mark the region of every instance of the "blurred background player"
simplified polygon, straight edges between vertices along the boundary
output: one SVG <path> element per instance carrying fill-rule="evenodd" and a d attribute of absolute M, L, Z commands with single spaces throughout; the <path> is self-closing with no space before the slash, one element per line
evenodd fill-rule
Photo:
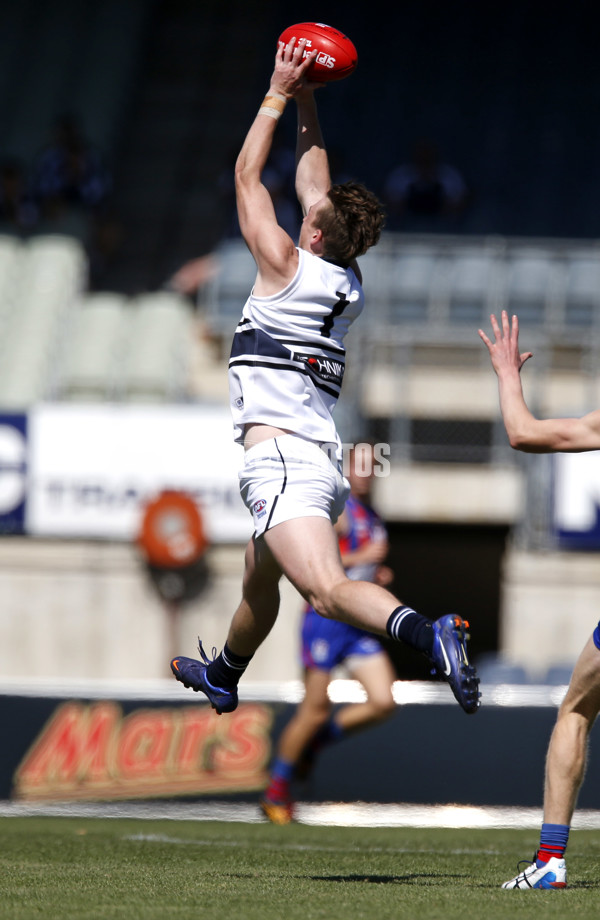
<path fill-rule="evenodd" d="M 374 636 L 354 626 L 321 617 L 311 606 L 305 610 L 302 627 L 302 656 L 305 690 L 304 699 L 281 734 L 269 785 L 261 801 L 263 812 L 275 824 L 288 824 L 295 814 L 290 784 L 294 778 L 305 779 L 314 764 L 314 759 L 321 748 L 389 717 L 396 711 L 392 689 L 396 675 L 388 655 Z M 387 585 L 393 580 L 392 570 L 383 564 L 389 549 L 388 536 L 383 522 L 371 505 L 371 491 L 378 464 L 371 444 L 358 444 L 350 453 L 348 475 L 351 491 L 343 513 L 335 526 L 338 535 L 342 562 L 349 578 Z M 341 707 L 333 715 L 328 690 L 334 669 L 344 664 L 350 675 L 362 684 L 367 696 L 367 701 Z"/>
<path fill-rule="evenodd" d="M 589 734 L 600 709 L 600 622 L 583 649 L 575 665 L 566 695 L 559 709 L 547 752 L 545 774 L 543 820 L 540 836 L 540 843 L 533 862 L 501 887 L 509 889 L 559 889 L 567 886 L 567 872 L 564 857 L 577 798 L 585 773 Z M 524 398 L 520 373 L 522 366 L 532 356 L 531 352 L 520 353 L 518 339 L 518 317 L 514 315 L 510 324 L 507 312 L 502 311 L 500 327 L 495 316 L 491 317 L 494 342 L 480 329 L 479 334 L 487 347 L 498 379 L 501 411 L 511 446 L 518 450 L 536 453 L 559 452 L 580 452 L 600 449 L 600 410 L 596 410 L 580 418 L 536 419 L 529 410 Z"/>

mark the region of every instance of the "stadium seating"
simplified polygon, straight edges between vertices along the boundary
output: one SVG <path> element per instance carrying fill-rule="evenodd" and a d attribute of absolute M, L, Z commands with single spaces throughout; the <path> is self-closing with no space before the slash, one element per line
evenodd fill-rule
<path fill-rule="evenodd" d="M 28 243 L 21 245 L 16 271 L 9 266 L 7 270 L 12 276 L 8 308 L 5 312 L 2 341 L 0 345 L 0 404 L 3 408 L 22 409 L 44 396 L 49 376 L 52 372 L 51 362 L 57 346 L 60 330 L 66 315 L 73 307 L 86 283 L 86 259 L 82 248 L 75 240 L 57 236 L 33 237 Z"/>
<path fill-rule="evenodd" d="M 368 320 L 356 326 L 364 358 L 348 378 L 346 390 L 356 402 L 368 367 L 375 376 L 383 374 L 391 397 L 379 396 L 377 406 L 395 405 L 395 417 L 401 414 L 410 369 L 452 367 L 454 373 L 468 374 L 485 364 L 485 355 L 475 331 L 489 322 L 489 314 L 504 307 L 519 314 L 521 324 L 536 347 L 543 341 L 536 367 L 547 367 L 552 353 L 564 353 L 567 371 L 589 366 L 600 316 L 600 254 L 596 246 L 567 241 L 531 241 L 437 236 L 412 238 L 401 234 L 389 234 L 362 260 Z M 196 386 L 191 387 L 186 368 L 193 336 L 191 304 L 167 290 L 132 297 L 110 292 L 87 294 L 87 261 L 84 249 L 76 240 L 55 234 L 35 237 L 26 242 L 9 236 L 0 236 L 0 324 L 4 334 L 0 343 L 0 406 L 25 406 L 38 399 L 162 400 L 190 398 L 191 389 L 202 394 L 202 362 L 196 362 Z M 230 239 L 215 252 L 220 271 L 205 286 L 197 304 L 209 337 L 218 341 L 224 354 L 255 276 L 255 263 L 242 239 Z M 460 420 L 467 410 L 457 405 L 454 417 Z M 351 410 L 352 425 L 361 422 Z M 413 372 L 411 393 L 418 382 Z M 495 412 L 495 402 L 489 399 L 490 412 Z"/>
<path fill-rule="evenodd" d="M 219 267 L 217 274 L 209 283 L 202 296 L 208 327 L 216 334 L 232 335 L 239 320 L 244 305 L 256 277 L 256 265 L 244 240 L 240 237 L 224 241 L 215 252 Z"/>
<path fill-rule="evenodd" d="M 138 296 L 129 308 L 132 312 L 124 351 L 120 382 L 123 398 L 128 401 L 176 401 L 185 398 L 188 367 L 188 348 L 192 335 L 192 314 L 189 304 L 177 295 L 164 292 L 159 292 Z"/>
<path fill-rule="evenodd" d="M 424 325 L 430 318 L 436 291 L 436 284 L 439 259 L 435 247 L 429 244 L 404 242 L 389 246 L 384 241 L 383 245 L 369 252 L 360 262 L 365 288 L 369 293 L 369 302 L 381 325 L 401 326 L 407 324 Z"/>
<path fill-rule="evenodd" d="M 173 293 L 156 292 L 130 298 L 118 293 L 87 293 L 87 260 L 82 246 L 74 239 L 56 236 L 35 237 L 25 243 L 9 237 L 0 237 L 0 321 L 3 333 L 0 345 L 0 408 L 20 411 L 43 399 L 157 401 L 187 399 L 188 348 L 192 339 L 192 310 L 188 302 Z"/>
<path fill-rule="evenodd" d="M 577 248 L 568 254 L 565 261 L 565 274 L 563 296 L 563 323 L 567 327 L 598 329 L 600 322 L 600 252 L 597 247 L 591 247 Z"/>
<path fill-rule="evenodd" d="M 0 238 L 0 327 L 3 325 L 13 302 L 15 289 L 19 273 L 21 256 L 23 252 L 23 246 L 18 238 L 2 234 Z"/>
<path fill-rule="evenodd" d="M 469 324 L 476 327 L 482 323 L 497 307 L 499 291 L 499 270 L 500 262 L 497 251 L 484 245 L 478 247 L 458 246 L 455 253 L 447 259 L 447 274 L 443 288 L 443 299 L 448 321 L 452 324 L 457 323 Z"/>
<path fill-rule="evenodd" d="M 487 653 L 479 658 L 476 663 L 478 672 L 482 685 L 517 684 L 526 684 L 530 683 L 530 678 L 526 670 L 523 666 L 507 660 L 500 655 L 493 653 Z"/>
<path fill-rule="evenodd" d="M 558 290 L 558 266 L 551 250 L 521 246 L 510 251 L 504 263 L 504 277 L 502 281 L 502 305 L 511 313 L 518 313 L 521 326 L 532 325 L 540 326 L 549 316 L 552 306 L 552 298 Z"/>
<path fill-rule="evenodd" d="M 118 391 L 118 361 L 124 346 L 128 322 L 130 318 L 126 296 L 108 293 L 92 293 L 82 299 L 67 328 L 54 387 L 54 398 L 66 400 L 80 400 L 103 401 L 115 398 Z"/>
<path fill-rule="evenodd" d="M 554 686 L 565 686 L 569 684 L 573 669 L 573 664 L 556 664 L 550 666 L 543 677 L 543 683 Z"/>

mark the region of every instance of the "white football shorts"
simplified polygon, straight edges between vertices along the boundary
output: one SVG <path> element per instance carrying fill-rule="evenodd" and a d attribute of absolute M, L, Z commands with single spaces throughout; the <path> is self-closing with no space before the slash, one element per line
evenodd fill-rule
<path fill-rule="evenodd" d="M 246 451 L 244 467 L 239 474 L 241 497 L 253 516 L 255 536 L 259 536 L 267 530 L 282 522 L 300 517 L 317 516 L 328 518 L 334 523 L 342 512 L 350 491 L 349 483 L 333 463 L 325 449 L 333 445 L 319 446 L 317 442 L 307 440 L 292 434 L 287 434 L 260 442 Z"/>

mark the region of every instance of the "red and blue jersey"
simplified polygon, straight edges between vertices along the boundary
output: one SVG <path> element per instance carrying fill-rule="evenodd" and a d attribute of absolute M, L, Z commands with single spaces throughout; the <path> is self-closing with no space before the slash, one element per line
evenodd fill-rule
<path fill-rule="evenodd" d="M 366 656 L 380 653 L 384 650 L 376 637 L 366 631 L 345 623 L 322 617 L 311 607 L 307 607 L 302 626 L 302 659 L 304 667 L 331 670 L 351 656 Z M 350 526 L 348 533 L 339 538 L 340 551 L 342 555 L 356 551 L 366 544 L 387 537 L 386 529 L 381 519 L 372 508 L 351 495 L 346 502 L 345 511 Z M 363 580 L 374 581 L 377 569 L 377 563 L 353 566 L 346 570 L 349 577 L 355 580 Z"/>
<path fill-rule="evenodd" d="M 345 512 L 350 525 L 348 533 L 339 537 L 340 552 L 343 556 L 359 549 L 366 544 L 387 538 L 387 532 L 382 520 L 374 510 L 351 494 L 345 505 Z M 377 569 L 377 563 L 369 563 L 350 567 L 346 570 L 348 577 L 354 580 L 374 581 Z"/>

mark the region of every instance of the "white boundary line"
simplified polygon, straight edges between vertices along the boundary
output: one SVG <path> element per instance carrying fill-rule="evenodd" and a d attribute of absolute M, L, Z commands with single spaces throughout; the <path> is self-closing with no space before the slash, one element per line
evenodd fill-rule
<path fill-rule="evenodd" d="M 134 680 L 29 678 L 22 681 L 14 679 L 0 679 L 0 696 L 78 699 L 150 700 L 158 702 L 203 703 L 205 699 L 197 694 L 186 692 L 174 680 L 164 679 Z M 541 707 L 558 708 L 564 696 L 567 686 L 543 685 L 482 684 L 483 707 Z M 444 682 L 430 681 L 398 681 L 394 683 L 394 697 L 397 704 L 446 705 L 456 706 L 455 700 L 448 686 Z M 284 702 L 296 704 L 302 700 L 304 689 L 302 681 L 244 681 L 240 686 L 239 696 L 242 702 Z M 353 680 L 337 679 L 331 682 L 328 693 L 333 703 L 359 702 L 365 699 L 365 693 L 359 682 Z"/>
<path fill-rule="evenodd" d="M 300 803 L 296 806 L 298 823 L 315 826 L 373 827 L 469 828 L 492 829 L 496 828 L 539 829 L 542 819 L 542 809 L 495 806 L 426 805 L 366 803 Z M 84 818 L 133 818 L 149 820 L 177 820 L 267 823 L 257 805 L 246 803 L 213 802 L 93 803 L 50 803 L 28 804 L 0 801 L 0 817 L 31 817 L 38 816 Z M 582 810 L 575 814 L 573 829 L 600 829 L 600 811 Z"/>

